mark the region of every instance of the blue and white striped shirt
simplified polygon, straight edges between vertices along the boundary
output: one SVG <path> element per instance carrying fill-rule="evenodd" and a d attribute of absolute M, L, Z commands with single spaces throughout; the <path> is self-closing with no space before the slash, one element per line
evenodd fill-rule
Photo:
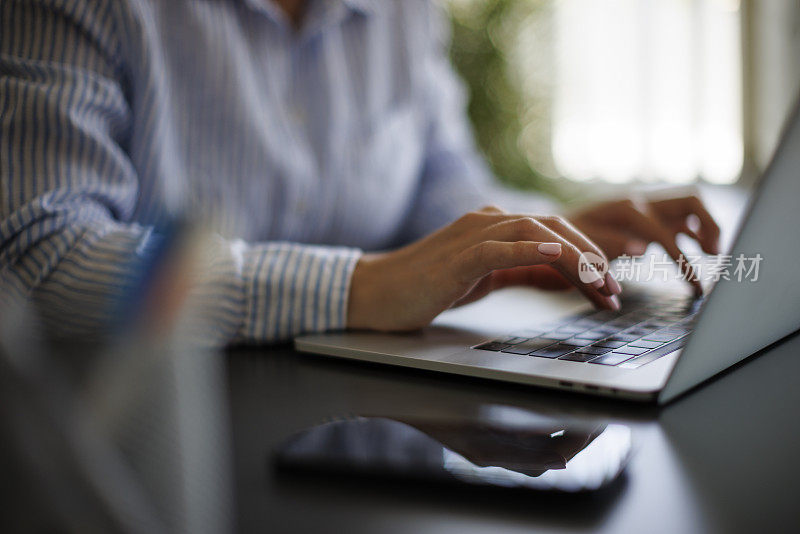
<path fill-rule="evenodd" d="M 488 174 L 473 145 L 463 110 L 463 94 L 444 53 L 442 18 L 428 2 L 415 0 L 311 0 L 302 27 L 296 31 L 270 0 L 1 0 L 0 5 L 0 281 L 3 293 L 29 296 L 46 322 L 58 332 L 72 334 L 102 334 L 110 322 L 109 311 L 132 277 L 135 263 L 159 223 L 177 213 L 203 217 L 218 235 L 218 251 L 195 296 L 209 322 L 205 333 L 213 342 L 282 340 L 301 332 L 344 328 L 350 277 L 362 250 L 388 248 L 420 236 L 479 205 Z"/>

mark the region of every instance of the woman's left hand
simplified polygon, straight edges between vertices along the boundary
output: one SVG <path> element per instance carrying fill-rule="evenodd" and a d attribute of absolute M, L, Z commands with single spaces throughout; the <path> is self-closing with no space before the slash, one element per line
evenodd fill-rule
<path fill-rule="evenodd" d="M 580 211 L 569 218 L 571 223 L 601 247 L 610 260 L 623 255 L 637 256 L 643 254 L 649 243 L 658 242 L 679 266 L 687 280 L 693 285 L 696 293 L 702 293 L 702 288 L 695 272 L 677 245 L 676 238 L 680 232 L 696 240 L 707 254 L 719 253 L 719 227 L 697 195 L 653 200 L 638 200 L 626 199 L 601 203 Z"/>

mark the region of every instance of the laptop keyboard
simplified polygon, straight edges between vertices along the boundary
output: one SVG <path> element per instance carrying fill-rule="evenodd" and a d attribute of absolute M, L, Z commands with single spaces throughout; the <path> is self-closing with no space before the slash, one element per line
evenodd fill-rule
<path fill-rule="evenodd" d="M 539 328 L 521 331 L 475 346 L 474 349 L 534 357 L 611 366 L 628 369 L 634 369 L 651 362 L 682 347 L 703 301 L 687 296 L 658 296 L 642 294 L 625 297 L 621 311 L 591 311 Z"/>

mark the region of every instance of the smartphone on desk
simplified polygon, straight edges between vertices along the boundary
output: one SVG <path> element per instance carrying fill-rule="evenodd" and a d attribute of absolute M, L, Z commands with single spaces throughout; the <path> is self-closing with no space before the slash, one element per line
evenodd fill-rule
<path fill-rule="evenodd" d="M 494 406 L 490 417 L 458 418 L 439 418 L 357 416 L 325 423 L 293 435 L 275 453 L 276 466 L 285 470 L 399 478 L 418 481 L 570 492 L 594 491 L 614 481 L 623 471 L 631 453 L 631 431 L 627 426 L 616 424 L 563 423 L 551 418 L 541 417 L 514 409 Z"/>

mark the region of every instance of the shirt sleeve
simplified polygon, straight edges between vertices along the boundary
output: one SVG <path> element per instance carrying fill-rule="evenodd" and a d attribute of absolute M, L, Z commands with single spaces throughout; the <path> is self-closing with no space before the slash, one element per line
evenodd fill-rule
<path fill-rule="evenodd" d="M 141 259 L 152 246 L 156 229 L 132 221 L 140 188 L 138 173 L 124 149 L 131 129 L 131 115 L 112 4 L 81 2 L 38 2 L 0 2 L 0 196 L 0 300 L 29 299 L 48 330 L 56 336 L 104 337 L 109 334 L 117 308 L 140 275 Z M 202 342 L 221 344 L 233 341 L 266 342 L 284 340 L 297 333 L 345 328 L 350 277 L 360 254 L 358 249 L 278 243 L 248 243 L 215 236 L 213 259 L 198 277 L 189 302 L 200 309 Z"/>

